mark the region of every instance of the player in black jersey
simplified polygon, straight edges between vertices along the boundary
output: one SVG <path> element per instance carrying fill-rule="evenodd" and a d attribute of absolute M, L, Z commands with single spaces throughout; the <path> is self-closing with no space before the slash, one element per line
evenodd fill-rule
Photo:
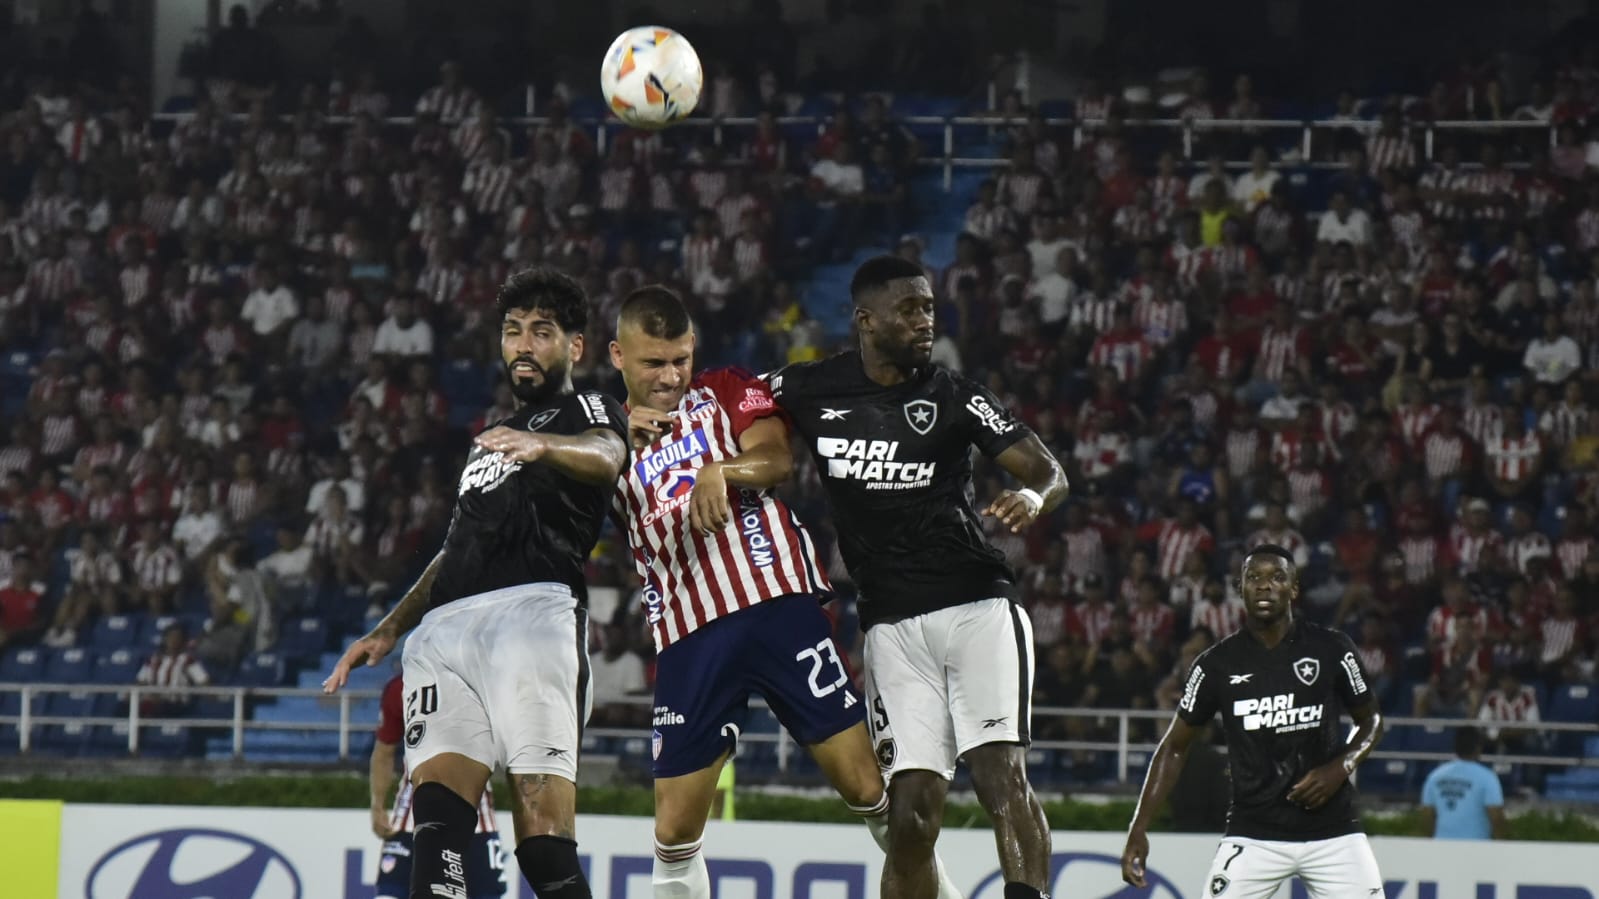
<path fill-rule="evenodd" d="M 1231 899 L 1268 899 L 1281 884 L 1297 874 L 1315 899 L 1367 899 L 1384 894 L 1382 877 L 1353 807 L 1354 789 L 1347 779 L 1380 739 L 1384 725 L 1353 643 L 1341 632 L 1294 617 L 1292 607 L 1299 594 L 1298 573 L 1290 551 L 1268 544 L 1255 547 L 1243 562 L 1240 588 L 1247 606 L 1246 627 L 1211 647 L 1194 661 L 1177 713 L 1150 764 L 1122 859 L 1124 881 L 1144 887 L 1144 865 L 1149 853 L 1147 826 L 1176 783 L 1197 730 L 1220 711 L 1228 751 L 1233 789 L 1226 833 L 1211 866 L 1203 895 Z M 1346 741 L 1339 721 L 1344 711 L 1358 724 L 1354 735 Z"/>
<path fill-rule="evenodd" d="M 1034 666 L 1031 630 L 1025 610 L 1016 604 L 1015 574 L 987 540 L 973 503 L 971 450 L 974 446 L 1019 480 L 1021 489 L 1003 491 L 982 511 L 1018 533 L 1066 497 L 1067 485 L 1059 460 L 986 389 L 931 362 L 935 298 L 920 266 L 888 255 L 863 263 L 850 284 L 860 351 L 786 368 L 770 376 L 772 391 L 811 451 L 832 507 L 844 562 L 859 588 L 871 736 L 890 783 L 890 849 L 881 887 L 884 899 L 924 899 L 937 893 L 934 852 L 945 795 L 959 758 L 969 765 L 977 798 L 995 823 L 1006 899 L 1035 899 L 1047 895 L 1050 857 L 1049 828 L 1026 776 Z"/>
<path fill-rule="evenodd" d="M 583 566 L 599 535 L 627 449 L 626 415 L 613 397 L 574 390 L 569 371 L 582 352 L 589 307 L 580 285 L 557 271 L 534 269 L 511 276 L 499 291 L 502 358 L 518 407 L 510 417 L 477 436 L 459 481 L 458 498 L 444 546 L 393 611 L 347 650 L 324 685 L 329 693 L 344 685 L 354 664 L 376 664 L 413 627 L 404 655 L 405 741 L 412 772 L 414 831 L 411 899 L 466 896 L 464 858 L 476 823 L 475 803 L 497 767 L 508 771 L 520 869 L 542 899 L 586 899 L 591 893 L 579 864 L 575 834 L 576 769 L 581 730 L 590 708 Z"/>

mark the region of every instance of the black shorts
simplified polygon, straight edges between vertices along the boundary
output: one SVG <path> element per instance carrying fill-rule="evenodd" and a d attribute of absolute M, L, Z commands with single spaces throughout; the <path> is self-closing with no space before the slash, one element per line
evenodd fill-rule
<path fill-rule="evenodd" d="M 507 890 L 502 875 L 505 861 L 500 835 L 496 833 L 478 833 L 473 835 L 467 858 L 467 883 L 472 899 L 486 899 L 503 896 Z M 412 833 L 405 832 L 384 843 L 380 860 L 374 899 L 408 899 L 410 892 Z"/>

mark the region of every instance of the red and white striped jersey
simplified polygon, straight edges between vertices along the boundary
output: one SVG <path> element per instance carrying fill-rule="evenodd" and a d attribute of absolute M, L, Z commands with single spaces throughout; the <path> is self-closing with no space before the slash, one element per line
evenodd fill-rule
<path fill-rule="evenodd" d="M 1214 603 L 1207 600 L 1198 601 L 1193 604 L 1190 619 L 1190 628 L 1206 627 L 1219 640 L 1236 632 L 1243 626 L 1246 615 L 1246 606 L 1241 598 L 1228 594 L 1221 603 Z"/>
<path fill-rule="evenodd" d="M 1427 434 L 1422 443 L 1424 468 L 1430 480 L 1439 481 L 1464 475 L 1472 462 L 1473 454 L 1468 438 L 1457 431 L 1444 432 L 1440 430 L 1435 430 Z"/>
<path fill-rule="evenodd" d="M 1194 552 L 1207 552 L 1214 548 L 1215 543 L 1211 532 L 1201 523 L 1185 528 L 1174 518 L 1147 523 L 1139 529 L 1138 536 L 1139 540 L 1152 540 L 1156 546 L 1156 563 L 1158 576 L 1168 581 L 1176 577 L 1183 569 L 1190 554 Z"/>
<path fill-rule="evenodd" d="M 1484 442 L 1485 453 L 1492 463 L 1494 475 L 1503 480 L 1515 482 L 1532 476 L 1543 450 L 1543 443 L 1536 431 L 1526 431 L 1519 440 L 1501 434 Z"/>
<path fill-rule="evenodd" d="M 1379 132 L 1371 135 L 1367 140 L 1367 155 L 1372 174 L 1376 175 L 1387 169 L 1410 169 L 1415 167 L 1416 155 L 1414 143 L 1405 135 L 1387 135 Z"/>
<path fill-rule="evenodd" d="M 1301 567 L 1308 565 L 1310 557 L 1309 545 L 1300 532 L 1291 527 L 1278 531 L 1262 528 L 1255 531 L 1246 538 L 1245 545 L 1256 546 L 1263 544 L 1274 544 L 1287 550 L 1294 556 L 1295 564 Z"/>
<path fill-rule="evenodd" d="M 404 720 L 403 683 L 401 677 L 397 676 L 390 679 L 384 688 L 380 702 L 379 721 L 375 737 L 378 742 L 393 746 L 400 744 L 404 734 Z M 403 833 L 411 832 L 413 823 L 411 814 L 413 788 L 411 784 L 408 764 L 402 775 L 390 818 L 390 826 Z M 478 805 L 476 833 L 494 833 L 498 831 L 491 791 L 486 789 Z"/>
<path fill-rule="evenodd" d="M 1572 440 L 1586 432 L 1591 410 L 1584 404 L 1572 405 L 1561 402 L 1542 414 L 1538 423 L 1538 430 L 1549 437 L 1556 447 L 1564 447 Z"/>
<path fill-rule="evenodd" d="M 1230 429 L 1226 436 L 1224 447 L 1227 471 L 1230 477 L 1241 478 L 1248 476 L 1255 469 L 1263 448 L 1267 443 L 1264 430 L 1258 428 Z"/>
<path fill-rule="evenodd" d="M 1110 630 L 1115 610 L 1113 605 L 1109 602 L 1090 603 L 1085 601 L 1074 606 L 1072 610 L 1072 621 L 1075 630 L 1083 635 L 1086 643 L 1091 646 L 1097 645 Z"/>
<path fill-rule="evenodd" d="M 1439 605 L 1429 614 L 1426 624 L 1426 629 L 1429 640 L 1439 643 L 1446 655 L 1456 642 L 1469 633 L 1476 636 L 1486 634 L 1491 623 L 1488 611 L 1481 606 L 1464 608 L 1457 610 L 1447 605 Z"/>
<path fill-rule="evenodd" d="M 162 591 L 178 587 L 182 580 L 182 561 L 176 548 L 168 543 L 146 544 L 141 542 L 134 545 L 132 566 L 135 583 L 140 590 Z"/>
<path fill-rule="evenodd" d="M 1324 507 L 1331 498 L 1331 484 L 1326 474 L 1319 469 L 1294 468 L 1287 472 L 1291 504 L 1303 513 L 1312 513 Z"/>
<path fill-rule="evenodd" d="M 1423 438 L 1431 427 L 1439 412 L 1439 406 L 1431 403 L 1400 404 L 1393 412 L 1398 435 L 1408 448 L 1415 449 L 1421 446 Z"/>
<path fill-rule="evenodd" d="M 1412 585 L 1426 584 L 1434 578 L 1447 552 L 1438 538 L 1428 535 L 1408 535 L 1399 541 L 1398 550 L 1404 560 L 1405 582 Z"/>
<path fill-rule="evenodd" d="M 1145 367 L 1153 358 L 1153 349 L 1141 330 L 1111 331 L 1103 333 L 1094 341 L 1089 353 L 1089 363 L 1095 367 L 1109 366 L 1115 370 L 1119 381 L 1129 383 L 1137 380 Z"/>
<path fill-rule="evenodd" d="M 783 502 L 770 492 L 729 487 L 733 518 L 717 534 L 705 536 L 688 527 L 689 502 L 700 467 L 740 455 L 739 436 L 758 420 L 779 414 L 768 386 L 753 375 L 738 369 L 720 369 L 699 373 L 674 411 L 672 426 L 654 442 L 632 451 L 630 463 L 620 477 L 612 509 L 628 536 L 638 574 L 643 581 L 647 618 L 659 651 L 715 619 L 783 595 L 824 593 L 831 590 L 810 536 Z"/>
<path fill-rule="evenodd" d="M 1162 348 L 1181 338 L 1188 330 L 1189 322 L 1186 305 L 1173 298 L 1158 299 L 1151 297 L 1138 299 L 1133 308 L 1134 323 L 1143 331 L 1146 341 L 1156 348 Z"/>
<path fill-rule="evenodd" d="M 1157 646 L 1169 643 L 1174 635 L 1176 617 L 1173 608 L 1163 603 L 1157 602 L 1151 605 L 1136 604 L 1130 612 L 1129 619 L 1131 633 L 1137 639 Z"/>
<path fill-rule="evenodd" d="M 1575 618 L 1550 617 L 1542 622 L 1542 649 L 1540 661 L 1546 664 L 1558 661 L 1571 652 L 1576 643 L 1580 622 Z"/>
<path fill-rule="evenodd" d="M 1309 336 L 1301 326 L 1293 325 L 1280 329 L 1273 325 L 1267 325 L 1260 334 L 1258 357 L 1260 368 L 1259 374 L 1262 379 L 1274 382 L 1280 381 L 1285 371 L 1296 366 L 1305 355 L 1309 347 Z"/>
<path fill-rule="evenodd" d="M 1594 539 L 1586 535 L 1567 535 L 1557 542 L 1554 549 L 1554 555 L 1558 562 L 1558 573 L 1568 579 L 1577 577 L 1594 546 Z"/>
<path fill-rule="evenodd" d="M 1450 529 L 1449 542 L 1453 559 L 1462 572 L 1474 571 L 1484 548 L 1490 544 L 1503 548 L 1503 539 L 1497 531 L 1486 530 L 1479 534 L 1474 534 L 1465 525 L 1456 524 Z"/>
<path fill-rule="evenodd" d="M 1529 685 L 1521 685 L 1518 692 L 1513 695 L 1508 695 L 1501 689 L 1496 688 L 1487 692 L 1483 697 L 1478 716 L 1479 720 L 1486 722 L 1540 722 L 1540 714 L 1535 691 Z"/>
<path fill-rule="evenodd" d="M 1080 529 L 1066 529 L 1061 535 L 1066 545 L 1064 575 L 1069 590 L 1081 590 L 1084 578 L 1092 573 L 1104 577 L 1107 560 L 1103 536 L 1096 527 L 1086 526 Z"/>

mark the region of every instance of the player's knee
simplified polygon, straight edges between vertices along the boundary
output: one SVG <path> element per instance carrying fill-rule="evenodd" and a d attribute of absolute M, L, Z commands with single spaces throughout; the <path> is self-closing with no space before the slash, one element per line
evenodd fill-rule
<path fill-rule="evenodd" d="M 695 843 L 701 839 L 705 825 L 705 815 L 694 815 L 680 809 L 662 808 L 658 806 L 654 830 L 655 839 L 658 844 L 668 846 L 677 846 Z"/>
<path fill-rule="evenodd" d="M 889 808 L 889 825 L 892 843 L 896 849 L 919 850 L 930 851 L 937 838 L 942 818 L 942 795 L 938 784 L 930 783 L 937 776 L 929 774 L 926 778 L 903 774 L 896 779 Z"/>
<path fill-rule="evenodd" d="M 416 787 L 412 800 L 412 814 L 418 829 L 428 825 L 439 826 L 453 832 L 463 831 L 470 833 L 475 828 L 477 812 L 475 806 L 441 783 L 427 782 Z"/>

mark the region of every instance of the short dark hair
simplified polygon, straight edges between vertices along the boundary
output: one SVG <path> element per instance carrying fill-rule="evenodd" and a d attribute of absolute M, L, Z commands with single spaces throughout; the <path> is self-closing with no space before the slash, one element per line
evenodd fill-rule
<path fill-rule="evenodd" d="M 1258 555 L 1267 555 L 1279 557 L 1286 563 L 1290 570 L 1296 570 L 1297 564 L 1293 555 L 1289 550 L 1277 544 L 1266 543 L 1256 545 L 1249 550 L 1245 557 L 1246 561 L 1250 557 Z"/>
<path fill-rule="evenodd" d="M 895 255 L 879 255 L 867 260 L 856 271 L 851 280 L 850 287 L 851 298 L 855 305 L 860 305 L 867 294 L 896 280 L 921 277 L 926 277 L 926 272 L 919 264 Z"/>
<path fill-rule="evenodd" d="M 691 327 L 691 321 L 686 306 L 676 292 L 662 285 L 652 284 L 639 287 L 630 292 L 623 301 L 618 312 L 617 329 L 619 334 L 625 324 L 632 324 L 648 337 L 668 340 L 677 339 L 687 333 Z"/>
<path fill-rule="evenodd" d="M 1454 737 L 1454 750 L 1457 756 L 1464 757 L 1472 757 L 1480 754 L 1483 746 L 1483 734 L 1477 727 L 1464 726 L 1456 729 Z"/>
<path fill-rule="evenodd" d="M 543 310 L 549 312 L 557 325 L 568 334 L 580 333 L 587 329 L 589 312 L 587 297 L 581 285 L 571 277 L 552 268 L 536 267 L 518 272 L 510 276 L 497 293 L 497 308 L 502 319 L 511 310 Z"/>

